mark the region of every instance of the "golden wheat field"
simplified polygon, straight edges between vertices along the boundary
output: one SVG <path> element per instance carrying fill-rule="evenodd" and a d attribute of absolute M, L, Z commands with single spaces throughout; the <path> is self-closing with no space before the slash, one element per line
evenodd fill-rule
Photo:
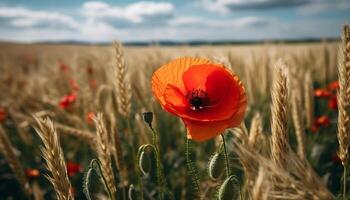
<path fill-rule="evenodd" d="M 348 151 L 350 142 L 350 33 L 348 25 L 339 30 L 339 40 L 310 43 L 271 43 L 244 45 L 152 46 L 134 47 L 115 42 L 111 45 L 99 46 L 92 45 L 26 44 L 0 43 L 0 199 L 57 199 L 61 200 L 90 199 L 134 200 L 139 199 L 171 199 L 268 200 L 272 199 L 315 200 L 349 199 Z"/>

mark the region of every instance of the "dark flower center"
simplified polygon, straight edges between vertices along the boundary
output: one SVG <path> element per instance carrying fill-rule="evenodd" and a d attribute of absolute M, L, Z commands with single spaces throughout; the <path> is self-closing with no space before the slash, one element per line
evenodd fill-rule
<path fill-rule="evenodd" d="M 204 90 L 198 89 L 194 89 L 187 93 L 186 97 L 188 100 L 191 106 L 190 109 L 193 110 L 197 111 L 202 110 L 207 106 L 209 105 L 209 99 L 208 95 Z"/>

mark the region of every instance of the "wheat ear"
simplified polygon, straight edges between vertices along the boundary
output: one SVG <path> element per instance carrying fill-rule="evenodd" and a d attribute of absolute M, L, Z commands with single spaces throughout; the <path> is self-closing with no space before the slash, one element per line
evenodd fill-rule
<path fill-rule="evenodd" d="M 4 156 L 8 163 L 11 169 L 17 178 L 27 196 L 28 196 L 29 198 L 32 193 L 29 183 L 25 175 L 24 170 L 17 157 L 15 153 L 14 148 L 11 143 L 5 132 L 5 131 L 1 125 L 0 126 L 0 153 Z"/>
<path fill-rule="evenodd" d="M 344 166 L 348 161 L 348 149 L 350 141 L 350 35 L 349 26 L 345 25 L 343 32 L 343 41 L 341 50 L 342 50 L 339 54 L 339 76 L 340 88 L 338 97 L 338 106 L 339 110 L 338 121 L 338 129 L 339 151 L 339 156 Z"/>
<path fill-rule="evenodd" d="M 114 42 L 114 46 L 116 55 L 115 59 L 116 61 L 115 73 L 116 73 L 115 85 L 117 89 L 117 93 L 118 107 L 119 111 L 123 116 L 128 117 L 131 107 L 131 100 L 130 85 L 127 79 L 126 74 L 126 70 L 125 63 L 122 51 L 122 46 L 119 42 Z"/>
<path fill-rule="evenodd" d="M 111 192 L 112 198 L 116 197 L 115 196 L 116 190 L 114 174 L 113 174 L 110 149 L 108 147 L 109 143 L 108 138 L 108 134 L 105 125 L 103 115 L 99 112 L 94 120 L 96 125 L 97 141 L 97 149 L 96 147 L 97 153 L 98 159 L 99 159 L 101 163 L 102 173 L 106 181 L 105 186 L 107 190 Z"/>
<path fill-rule="evenodd" d="M 71 188 L 71 184 L 68 178 L 63 152 L 61 148 L 57 133 L 52 122 L 49 118 L 42 118 L 34 117 L 37 123 L 37 127 L 34 128 L 38 134 L 43 142 L 43 146 L 41 147 L 42 155 L 46 162 L 46 167 L 48 171 L 50 171 L 51 175 L 46 175 L 47 179 L 51 182 L 56 192 L 57 198 L 59 200 L 73 200 L 73 196 L 72 196 L 70 188 Z"/>
<path fill-rule="evenodd" d="M 283 70 L 286 70 L 286 67 L 282 60 L 279 60 L 276 64 L 275 68 L 276 72 L 272 92 L 272 106 L 271 110 L 272 114 L 271 124 L 272 138 L 272 142 L 271 151 L 272 159 L 277 166 L 286 167 L 287 163 L 288 151 L 288 144 L 287 119 L 287 98 L 288 94 L 287 85 L 287 77 Z"/>
<path fill-rule="evenodd" d="M 349 146 L 350 142 L 350 33 L 349 26 L 345 25 L 343 29 L 342 42 L 341 52 L 339 54 L 338 66 L 339 74 L 339 79 L 340 87 L 338 97 L 338 130 L 337 134 L 339 143 L 339 147 L 338 154 L 344 168 L 343 177 L 343 196 L 345 199 L 346 193 L 347 167 L 349 158 L 348 151 Z"/>
<path fill-rule="evenodd" d="M 256 113 L 253 118 L 251 124 L 249 132 L 249 136 L 248 140 L 249 144 L 252 148 L 256 147 L 256 146 L 258 143 L 259 137 L 261 137 L 263 133 L 262 126 L 262 118 L 260 114 L 261 113 Z"/>
<path fill-rule="evenodd" d="M 297 95 L 297 92 L 294 92 L 292 98 L 292 115 L 294 127 L 298 145 L 298 155 L 301 160 L 305 160 L 305 130 L 303 121 L 301 108 L 300 95 Z"/>

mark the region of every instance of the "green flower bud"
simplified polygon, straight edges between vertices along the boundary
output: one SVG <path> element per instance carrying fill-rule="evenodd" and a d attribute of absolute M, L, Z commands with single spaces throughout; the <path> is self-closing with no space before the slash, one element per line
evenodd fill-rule
<path fill-rule="evenodd" d="M 144 112 L 143 115 L 143 119 L 150 127 L 152 125 L 153 117 L 153 113 L 151 112 Z"/>
<path fill-rule="evenodd" d="M 208 173 L 210 178 L 214 180 L 218 179 L 223 173 L 225 170 L 225 160 L 223 155 L 219 153 L 215 153 L 211 158 L 208 164 Z"/>
<path fill-rule="evenodd" d="M 237 179 L 236 181 L 235 176 L 232 175 L 224 181 L 224 183 L 220 186 L 219 193 L 219 200 L 234 200 L 238 199 L 239 194 L 238 196 L 239 189 L 237 183 Z"/>

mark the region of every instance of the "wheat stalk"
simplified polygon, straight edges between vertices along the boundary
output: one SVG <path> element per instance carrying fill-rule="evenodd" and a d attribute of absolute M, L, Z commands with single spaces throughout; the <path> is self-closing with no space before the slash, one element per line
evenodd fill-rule
<path fill-rule="evenodd" d="M 98 159 L 99 159 L 101 163 L 102 173 L 106 180 L 106 189 L 111 192 L 112 198 L 115 198 L 116 188 L 114 180 L 115 180 L 112 168 L 111 155 L 110 150 L 108 146 L 109 145 L 108 136 L 103 117 L 102 113 L 98 113 L 95 119 L 94 119 L 96 127 L 97 139 L 97 151 Z"/>
<path fill-rule="evenodd" d="M 254 185 L 252 189 L 252 200 L 266 200 L 268 199 L 269 189 L 269 185 L 267 185 L 268 181 L 268 177 L 266 177 L 266 175 L 267 173 L 265 168 L 261 167 L 260 166 Z"/>
<path fill-rule="evenodd" d="M 79 129 L 59 123 L 55 123 L 55 128 L 61 131 L 63 132 L 61 133 L 72 135 L 84 141 L 90 145 L 92 149 L 95 149 L 96 141 L 96 139 L 93 133 L 89 131 Z M 33 118 L 18 112 L 13 112 L 13 116 L 19 119 L 27 121 L 27 122 L 32 124 L 36 122 L 35 121 Z M 37 114 L 38 112 L 34 114 L 37 116 L 39 116 Z"/>
<path fill-rule="evenodd" d="M 272 158 L 276 165 L 283 166 L 281 167 L 286 167 L 287 163 L 288 150 L 287 146 L 288 142 L 287 121 L 287 97 L 288 93 L 287 86 L 287 76 L 283 71 L 286 67 L 283 61 L 279 60 L 276 64 L 275 68 L 276 72 L 272 92 L 272 106 L 271 110 L 272 114 L 271 124 L 272 138 L 272 143 L 271 152 Z"/>
<path fill-rule="evenodd" d="M 298 156 L 299 156 L 301 160 L 305 160 L 305 131 L 303 121 L 301 108 L 300 95 L 295 94 L 298 92 L 294 91 L 292 95 L 292 113 L 293 123 L 295 128 L 295 132 L 298 144 Z"/>
<path fill-rule="evenodd" d="M 314 92 L 312 76 L 310 71 L 309 71 L 305 74 L 304 81 L 304 105 L 306 113 L 306 123 L 308 128 L 311 129 L 313 125 L 314 119 L 314 101 L 313 92 Z"/>
<path fill-rule="evenodd" d="M 117 89 L 117 93 L 118 107 L 119 111 L 123 116 L 128 117 L 130 113 L 131 105 L 131 100 L 130 85 L 127 79 L 126 74 L 126 70 L 125 63 L 122 51 L 122 46 L 119 42 L 114 42 L 116 64 L 115 72 L 116 74 L 115 85 Z"/>
<path fill-rule="evenodd" d="M 338 130 L 337 134 L 338 138 L 339 146 L 338 154 L 344 168 L 343 177 L 343 196 L 346 197 L 346 191 L 347 167 L 349 158 L 348 151 L 349 146 L 350 142 L 350 33 L 349 26 L 345 25 L 343 29 L 342 42 L 342 46 L 341 51 L 339 54 L 338 66 L 339 74 L 339 79 L 340 87 L 338 95 Z"/>
<path fill-rule="evenodd" d="M 293 167 L 285 168 L 284 166 L 276 165 L 274 160 L 261 154 L 243 143 L 236 141 L 233 142 L 234 147 L 233 149 L 238 157 L 243 166 L 250 166 L 245 168 L 249 174 L 256 177 L 251 177 L 254 181 L 252 188 L 246 187 L 248 189 L 248 193 L 253 197 L 259 193 L 260 187 L 263 187 L 263 195 L 268 199 L 290 200 L 303 199 L 309 199 L 330 200 L 335 199 L 323 182 L 315 173 L 307 162 L 308 161 L 301 161 L 297 155 L 291 150 L 288 151 L 289 164 Z M 262 175 L 260 171 L 262 167 L 264 170 L 263 174 L 264 178 L 263 183 L 259 183 Z M 258 197 L 253 199 L 261 200 Z M 289 144 L 285 147 L 289 149 Z"/>
<path fill-rule="evenodd" d="M 57 133 L 52 122 L 49 118 L 39 118 L 34 116 L 38 126 L 34 128 L 38 134 L 43 142 L 43 146 L 41 147 L 42 155 L 46 162 L 46 168 L 50 171 L 51 175 L 47 175 L 47 179 L 51 182 L 56 192 L 58 200 L 72 200 L 73 198 L 71 191 L 71 184 L 68 178 L 63 152 L 61 148 L 60 143 L 58 139 Z"/>
<path fill-rule="evenodd" d="M 92 133 L 88 131 L 82 130 L 75 128 L 59 123 L 55 123 L 55 127 L 63 133 L 72 135 L 79 138 L 80 139 L 84 141 L 88 144 L 89 144 L 92 149 L 94 150 L 96 147 L 96 141 L 95 134 Z"/>
<path fill-rule="evenodd" d="M 11 143 L 5 132 L 5 131 L 1 125 L 0 126 L 0 153 L 4 156 L 8 163 L 11 169 L 14 173 L 22 187 L 23 190 L 27 196 L 28 197 L 30 197 L 32 193 L 29 183 L 25 175 L 24 170 L 20 162 L 15 153 L 14 148 Z"/>
<path fill-rule="evenodd" d="M 110 136 L 112 148 L 110 148 L 114 161 L 115 162 L 117 167 L 120 172 L 120 178 L 122 181 L 122 186 L 124 186 L 124 187 L 128 185 L 128 179 L 127 181 L 128 173 L 128 172 L 123 161 L 123 150 L 121 144 L 120 136 L 118 130 L 116 118 L 115 113 L 110 113 L 106 115 L 109 123 L 110 129 L 109 128 L 110 133 L 109 138 Z"/>

